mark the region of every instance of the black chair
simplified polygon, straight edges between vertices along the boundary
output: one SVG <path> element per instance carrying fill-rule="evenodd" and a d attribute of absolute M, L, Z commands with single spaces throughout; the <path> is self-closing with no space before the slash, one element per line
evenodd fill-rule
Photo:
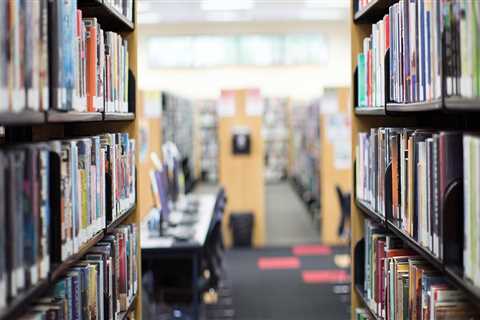
<path fill-rule="evenodd" d="M 338 235 L 343 238 L 345 237 L 349 237 L 350 235 L 345 234 L 346 230 L 346 226 L 350 219 L 351 201 L 351 194 L 349 193 L 343 193 L 340 187 L 337 184 L 336 189 L 337 195 L 340 203 L 341 209 L 341 218 L 340 223 L 338 229 Z"/>
<path fill-rule="evenodd" d="M 217 288 L 223 272 L 223 264 L 224 248 L 222 230 L 222 223 L 224 215 L 226 203 L 225 189 L 221 188 L 217 195 L 214 207 L 214 217 L 208 233 L 202 259 L 203 265 L 202 272 L 207 269 L 210 275 L 209 280 L 201 285 L 204 291 L 208 290 L 212 288 Z"/>

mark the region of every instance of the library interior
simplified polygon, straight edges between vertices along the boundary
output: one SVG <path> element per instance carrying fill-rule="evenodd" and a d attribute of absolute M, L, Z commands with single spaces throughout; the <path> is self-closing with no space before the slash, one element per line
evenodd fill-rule
<path fill-rule="evenodd" d="M 0 87 L 0 320 L 315 320 L 480 320 L 480 0 L 0 0 Z"/>

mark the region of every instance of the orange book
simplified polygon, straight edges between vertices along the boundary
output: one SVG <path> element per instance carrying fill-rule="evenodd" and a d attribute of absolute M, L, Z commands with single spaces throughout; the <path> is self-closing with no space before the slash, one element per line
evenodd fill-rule
<path fill-rule="evenodd" d="M 96 102 L 97 82 L 97 18 L 87 18 L 83 20 L 85 25 L 86 31 L 86 62 L 87 66 L 86 79 L 87 91 L 86 89 L 87 97 L 87 112 L 96 112 L 97 110 Z"/>

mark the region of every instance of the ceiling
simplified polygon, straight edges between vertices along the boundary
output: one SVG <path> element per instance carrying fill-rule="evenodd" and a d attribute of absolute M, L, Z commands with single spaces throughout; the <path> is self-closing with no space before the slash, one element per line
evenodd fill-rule
<path fill-rule="evenodd" d="M 349 0 L 138 0 L 138 19 L 141 24 L 174 23 L 209 22 L 240 22 L 257 21 L 261 22 L 270 21 L 331 21 L 346 20 L 348 15 L 349 7 Z"/>

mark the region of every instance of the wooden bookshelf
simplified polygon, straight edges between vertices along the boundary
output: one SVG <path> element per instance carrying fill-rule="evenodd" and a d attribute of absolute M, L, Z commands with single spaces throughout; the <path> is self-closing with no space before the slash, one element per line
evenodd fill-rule
<path fill-rule="evenodd" d="M 385 127 L 410 127 L 414 128 L 451 129 L 462 131 L 478 131 L 479 123 L 480 99 L 470 99 L 459 97 L 448 97 L 442 92 L 443 98 L 431 102 L 403 104 L 385 102 L 385 108 L 351 108 L 352 128 L 352 155 L 355 155 L 359 132 L 366 132 L 372 128 Z M 362 259 L 356 260 L 360 255 L 355 256 L 357 244 L 362 244 L 364 237 L 364 223 L 366 219 L 384 228 L 389 235 L 394 235 L 402 240 L 406 247 L 410 248 L 420 256 L 445 277 L 446 281 L 454 287 L 463 291 L 473 306 L 480 310 L 480 289 L 463 276 L 462 267 L 456 264 L 446 257 L 442 260 L 437 257 L 428 249 L 422 246 L 419 242 L 399 228 L 389 215 L 383 216 L 371 209 L 368 203 L 363 202 L 353 197 L 351 209 L 351 247 L 353 269 L 366 262 Z M 351 8 L 351 33 L 352 85 L 357 86 L 356 71 L 357 56 L 363 49 L 363 39 L 371 35 L 372 29 L 372 24 L 378 22 L 388 11 L 388 6 L 398 1 L 379 0 L 373 2 L 361 12 L 357 12 L 355 6 L 356 1 L 352 1 Z M 355 315 L 355 309 L 359 307 L 365 308 L 372 318 L 378 319 L 369 306 L 363 295 L 363 279 L 356 279 L 360 275 L 356 271 L 352 277 L 353 289 L 351 295 L 352 310 L 351 315 L 353 320 Z M 355 93 L 352 99 L 352 105 L 356 107 L 356 87 L 351 90 Z M 448 215 L 458 215 L 459 211 L 442 212 L 443 216 Z M 444 246 L 448 240 L 443 239 Z M 355 168 L 355 159 L 353 158 L 353 165 Z M 459 194 L 461 198 L 463 202 L 463 194 Z M 355 191 L 355 179 L 353 185 Z M 386 203 L 387 207 L 392 203 Z"/>
<path fill-rule="evenodd" d="M 127 19 L 116 10 L 99 0 L 78 0 L 78 6 L 86 16 L 97 17 L 103 29 L 120 33 L 128 40 L 129 62 L 129 93 L 130 99 L 128 113 L 78 112 L 73 111 L 62 112 L 51 109 L 47 112 L 25 111 L 17 113 L 0 113 L 0 125 L 5 127 L 5 139 L 9 144 L 45 141 L 56 139 L 66 139 L 81 135 L 89 136 L 107 132 L 128 132 L 130 138 L 138 139 L 137 131 L 140 119 L 136 116 L 135 109 L 138 97 L 137 93 L 137 33 L 134 22 Z M 51 256 L 51 267 L 47 278 L 41 280 L 36 284 L 22 291 L 14 298 L 7 302 L 7 306 L 0 311 L 0 320 L 16 319 L 26 312 L 30 310 L 35 301 L 49 293 L 55 283 L 65 275 L 69 268 L 78 263 L 97 243 L 103 239 L 104 235 L 123 223 L 135 223 L 140 230 L 140 216 L 138 212 L 138 206 L 134 205 L 133 207 L 125 211 L 113 222 L 98 232 L 84 243 L 79 251 L 63 261 L 54 262 L 58 257 Z M 119 319 L 126 319 L 129 314 L 135 312 L 135 319 L 141 319 L 141 260 L 140 253 L 137 257 L 138 283 L 138 294 L 132 301 L 128 310 L 120 315 Z M 51 209 L 51 216 L 61 216 L 57 209 L 54 205 Z M 136 148 L 135 160 L 138 176 L 138 158 L 139 148 Z M 138 245 L 137 252 L 141 253 L 139 231 L 138 234 Z M 54 238 L 55 232 L 53 226 L 49 232 L 54 234 L 49 238 Z M 136 0 L 131 0 L 134 4 L 133 11 L 135 21 L 135 10 Z M 60 189 L 53 186 L 51 191 Z M 23 136 L 18 136 L 19 131 Z M 50 253 L 52 256 L 53 248 Z"/>

